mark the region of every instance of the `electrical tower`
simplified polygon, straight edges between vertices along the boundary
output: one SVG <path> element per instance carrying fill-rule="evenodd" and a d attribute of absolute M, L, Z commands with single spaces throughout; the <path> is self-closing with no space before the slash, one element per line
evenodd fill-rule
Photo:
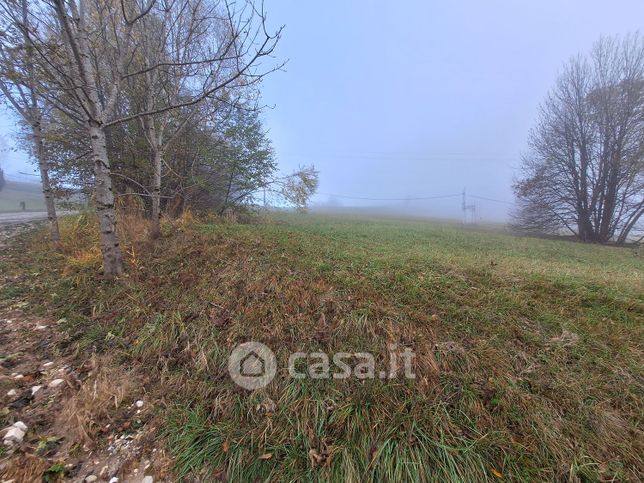
<path fill-rule="evenodd" d="M 470 214 L 470 221 L 472 224 L 475 223 L 475 218 L 476 206 L 474 203 L 470 204 L 467 204 L 466 190 L 464 187 L 462 194 L 462 211 L 463 215 L 462 224 L 468 224 L 468 211 Z"/>

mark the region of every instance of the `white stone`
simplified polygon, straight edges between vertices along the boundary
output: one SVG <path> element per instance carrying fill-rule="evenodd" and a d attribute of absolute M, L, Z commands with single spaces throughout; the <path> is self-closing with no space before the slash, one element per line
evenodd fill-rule
<path fill-rule="evenodd" d="M 20 429 L 24 432 L 26 432 L 28 428 L 26 424 L 21 421 L 18 421 L 13 424 L 13 427 L 16 427 Z"/>
<path fill-rule="evenodd" d="M 42 387 L 42 385 L 37 385 L 39 386 L 34 386 L 31 388 L 32 394 L 33 395 L 35 395 Z"/>
<path fill-rule="evenodd" d="M 137 408 L 142 408 L 144 404 L 144 401 L 142 400 L 138 400 L 137 402 L 136 400 L 136 404 L 135 402 Z"/>
<path fill-rule="evenodd" d="M 7 396 L 12 397 L 18 396 L 17 395 L 17 391 L 14 389 L 12 389 L 7 392 Z"/>
<path fill-rule="evenodd" d="M 148 475 L 143 478 L 142 483 L 153 483 L 154 480 L 153 477 Z"/>
<path fill-rule="evenodd" d="M 18 374 L 13 378 L 17 380 L 24 378 L 24 375 L 20 374 Z"/>
<path fill-rule="evenodd" d="M 9 445 L 14 444 L 18 444 L 22 443 L 25 433 L 26 432 L 18 427 L 13 426 L 9 430 L 4 437 L 4 443 Z"/>
<path fill-rule="evenodd" d="M 85 478 L 85 482 L 86 482 L 90 483 L 95 481 L 98 480 L 98 477 L 94 475 L 90 475 Z"/>
<path fill-rule="evenodd" d="M 53 388 L 54 388 L 62 384 L 65 381 L 62 379 L 53 379 L 48 385 L 48 387 Z"/>
<path fill-rule="evenodd" d="M 35 328 L 37 330 L 43 330 L 47 329 L 47 326 L 43 325 L 36 325 Z"/>
<path fill-rule="evenodd" d="M 117 483 L 119 480 L 119 478 L 117 477 L 112 477 L 109 481 L 109 483 Z"/>
<path fill-rule="evenodd" d="M 44 362 L 43 367 L 47 368 L 52 366 L 54 363 L 50 361 L 45 363 Z"/>

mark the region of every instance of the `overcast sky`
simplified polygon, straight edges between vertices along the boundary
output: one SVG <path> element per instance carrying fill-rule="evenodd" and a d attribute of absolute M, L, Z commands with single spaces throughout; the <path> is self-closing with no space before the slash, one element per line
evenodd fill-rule
<path fill-rule="evenodd" d="M 576 53 L 587 51 L 601 35 L 621 34 L 644 28 L 644 0 L 578 0 L 396 1 L 353 0 L 316 2 L 289 0 L 265 0 L 271 26 L 286 25 L 277 56 L 288 61 L 286 72 L 275 73 L 263 83 L 263 101 L 276 107 L 263 115 L 283 170 L 287 172 L 302 164 L 315 164 L 321 174 L 318 201 L 348 205 L 369 203 L 330 197 L 327 193 L 358 197 L 391 198 L 421 197 L 459 193 L 466 187 L 469 194 L 512 202 L 511 185 L 539 105 L 564 62 Z M 460 197 L 441 200 L 400 203 L 430 214 L 458 214 Z M 499 219 L 506 213 L 507 205 L 474 198 L 481 219 Z M 22 153 L 5 153 L 3 164 L 9 173 L 30 170 Z M 10 139 L 14 123 L 6 114 L 0 118 L 0 133 Z"/>

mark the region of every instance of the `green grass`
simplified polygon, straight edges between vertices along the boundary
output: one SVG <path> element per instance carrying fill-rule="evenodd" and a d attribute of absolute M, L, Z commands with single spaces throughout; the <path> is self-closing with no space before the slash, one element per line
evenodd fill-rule
<path fill-rule="evenodd" d="M 48 263 L 47 275 L 25 280 L 31 304 L 67 318 L 68 344 L 116 352 L 126 362 L 147 368 L 161 384 L 148 390 L 163 400 L 165 426 L 161 432 L 173 455 L 177 477 L 210 479 L 223 475 L 234 481 L 519 481 L 638 481 L 644 477 L 642 461 L 644 265 L 640 251 L 559 241 L 516 237 L 501 231 L 464 228 L 456 224 L 340 217 L 281 215 L 276 223 L 248 225 L 181 221 L 164 226 L 164 237 L 155 246 L 128 244 L 128 276 L 116 283 L 95 279 L 99 267 L 87 219 L 63 223 L 64 255 L 55 256 L 37 241 L 32 252 L 32 268 Z M 372 352 L 378 361 L 386 359 L 389 342 L 414 349 L 416 379 L 326 381 L 290 378 L 284 367 L 293 351 Z M 249 393 L 233 384 L 226 372 L 227 355 L 238 342 L 261 340 L 276 352 L 280 368 L 274 381 L 264 389 Z M 9 261 L 1 269 L 14 269 Z"/>
<path fill-rule="evenodd" d="M 28 183 L 11 181 L 7 181 L 6 185 L 0 192 L 0 213 L 10 213 L 23 211 L 20 204 L 21 201 L 25 201 L 26 211 L 42 211 L 46 210 L 42 190 L 40 185 L 35 183 Z"/>

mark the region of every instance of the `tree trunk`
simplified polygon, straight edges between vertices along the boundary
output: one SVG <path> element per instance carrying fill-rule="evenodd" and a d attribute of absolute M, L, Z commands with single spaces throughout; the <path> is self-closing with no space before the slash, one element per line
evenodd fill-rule
<path fill-rule="evenodd" d="M 625 244 L 631 231 L 642 215 L 644 215 L 644 207 L 641 207 L 642 202 L 639 209 L 635 212 L 622 229 L 616 243 L 621 246 Z"/>
<path fill-rule="evenodd" d="M 43 138 L 42 137 L 42 130 L 39 120 L 32 125 L 32 132 L 34 147 L 34 152 L 37 159 L 40 172 L 43 193 L 49 222 L 52 241 L 57 244 L 60 240 L 59 230 L 56 210 L 53 195 L 49 178 L 48 166 L 45 158 Z"/>
<path fill-rule="evenodd" d="M 160 203 L 161 189 L 162 167 L 162 161 L 163 153 L 159 150 L 155 148 L 153 158 L 153 169 L 151 198 L 152 202 L 152 224 L 150 236 L 154 239 L 160 237 L 160 222 L 161 214 Z"/>
<path fill-rule="evenodd" d="M 91 139 L 92 154 L 95 179 L 95 198 L 97 212 L 99 220 L 100 238 L 100 244 L 103 257 L 105 275 L 109 277 L 117 276 L 123 272 L 123 263 L 116 226 L 116 217 L 109 162 L 106 145 L 106 140 L 104 128 L 96 122 L 89 121 L 89 132 Z"/>

